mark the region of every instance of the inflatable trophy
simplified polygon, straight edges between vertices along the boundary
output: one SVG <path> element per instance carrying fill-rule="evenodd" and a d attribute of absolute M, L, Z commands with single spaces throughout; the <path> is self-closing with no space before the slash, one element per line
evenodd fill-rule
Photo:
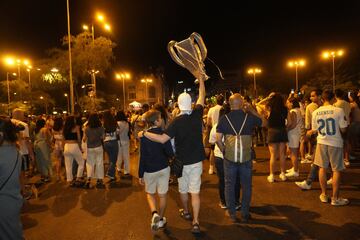
<path fill-rule="evenodd" d="M 197 79 L 200 73 L 205 76 L 205 81 L 209 78 L 206 74 L 204 61 L 207 56 L 207 50 L 205 45 L 201 37 L 198 33 L 195 32 L 190 35 L 190 37 L 180 42 L 173 41 L 173 40 L 168 43 L 168 51 L 173 60 L 179 65 L 185 68 L 191 72 Z M 199 82 L 196 78 L 195 83 Z"/>

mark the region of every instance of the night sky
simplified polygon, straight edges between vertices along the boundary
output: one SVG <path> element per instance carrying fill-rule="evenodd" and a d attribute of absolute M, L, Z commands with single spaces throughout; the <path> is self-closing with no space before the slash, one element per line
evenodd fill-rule
<path fill-rule="evenodd" d="M 184 40 L 194 31 L 201 34 L 208 49 L 208 55 L 222 70 L 237 69 L 245 71 L 247 67 L 255 64 L 263 68 L 262 82 L 268 78 L 292 78 L 292 73 L 286 67 L 286 60 L 295 57 L 303 57 L 307 59 L 308 64 L 303 76 L 314 67 L 319 65 L 321 50 L 328 48 L 344 48 L 347 54 L 342 61 L 350 61 L 354 55 L 360 55 L 360 1 L 232 1 L 217 1 L 125 0 L 70 0 L 71 22 L 71 31 L 73 35 L 80 32 L 82 23 L 90 22 L 96 10 L 103 11 L 114 30 L 110 35 L 102 31 L 95 24 L 95 34 L 107 36 L 117 43 L 115 51 L 116 60 L 114 68 L 128 69 L 134 72 L 145 72 L 160 65 L 164 66 L 167 80 L 171 83 L 181 80 L 192 82 L 192 76 L 172 61 L 166 49 L 167 43 L 171 40 Z M 0 54 L 19 53 L 33 59 L 44 58 L 46 49 L 60 46 L 60 38 L 67 34 L 66 15 L 66 0 L 18 0 L 4 1 L 0 1 Z M 349 62 L 345 64 L 359 65 L 360 62 Z M 5 69 L 0 68 L 2 76 Z"/>

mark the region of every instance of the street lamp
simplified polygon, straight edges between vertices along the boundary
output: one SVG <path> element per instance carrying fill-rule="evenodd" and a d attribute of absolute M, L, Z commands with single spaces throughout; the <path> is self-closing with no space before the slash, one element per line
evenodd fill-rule
<path fill-rule="evenodd" d="M 74 113 L 74 90 L 72 74 L 72 66 L 71 47 L 71 41 L 70 22 L 70 15 L 69 0 L 65 0 L 67 1 L 67 21 L 68 39 L 68 45 L 69 63 L 69 75 L 70 93 L 71 109 L 71 113 Z"/>
<path fill-rule="evenodd" d="M 152 83 L 152 79 L 146 78 L 145 79 L 141 79 L 141 82 L 144 83 L 145 83 L 145 88 L 146 98 L 147 103 L 148 101 L 148 86 L 147 88 L 148 83 Z"/>
<path fill-rule="evenodd" d="M 30 64 L 27 69 L 28 75 L 29 92 L 30 96 L 30 109 L 32 105 L 32 93 L 31 78 L 31 73 L 32 67 Z"/>
<path fill-rule="evenodd" d="M 117 80 L 122 80 L 123 86 L 123 110 L 125 111 L 126 102 L 125 93 L 125 79 L 127 79 L 127 80 L 131 78 L 131 77 L 130 73 L 126 72 L 124 73 L 116 73 L 115 76 Z"/>
<path fill-rule="evenodd" d="M 8 103 L 8 113 L 10 116 L 10 105 L 11 101 L 10 96 L 10 91 L 9 76 L 9 72 L 7 72 L 7 79 L 6 77 L 7 83 L 7 87 Z M 16 77 L 18 75 L 15 73 L 11 73 L 12 75 Z"/>
<path fill-rule="evenodd" d="M 255 99 L 257 96 L 256 80 L 256 74 L 258 74 L 262 72 L 263 71 L 259 68 L 252 68 L 248 69 L 248 74 L 253 75 L 254 92 Z"/>
<path fill-rule="evenodd" d="M 70 104 L 69 97 L 67 93 L 64 94 L 64 95 L 67 99 L 67 111 L 69 114 L 70 108 Z"/>
<path fill-rule="evenodd" d="M 47 103 L 47 99 L 42 96 L 38 97 L 42 100 L 44 100 L 45 110 L 47 116 L 48 113 L 48 108 Z"/>
<path fill-rule="evenodd" d="M 323 59 L 327 59 L 331 58 L 332 59 L 332 63 L 333 79 L 333 90 L 335 93 L 335 57 L 341 57 L 344 53 L 345 52 L 341 49 L 337 50 L 333 50 L 325 51 L 322 53 L 322 57 Z"/>
<path fill-rule="evenodd" d="M 298 68 L 300 67 L 304 67 L 306 63 L 305 60 L 301 59 L 297 59 L 299 60 L 292 60 L 288 62 L 288 66 L 289 68 L 293 68 L 294 66 L 295 70 L 295 82 L 296 88 L 296 92 L 297 94 L 299 89 L 298 78 Z"/>
<path fill-rule="evenodd" d="M 94 93 L 96 97 L 96 75 L 94 75 L 100 71 L 91 70 L 92 85 L 93 83 L 94 85 Z M 91 29 L 92 43 L 94 47 L 95 45 L 95 35 L 94 28 L 94 24 L 92 21 L 91 25 Z M 95 19 L 100 22 L 103 23 L 105 19 L 104 15 L 97 13 Z M 104 29 L 107 31 L 111 31 L 111 28 L 109 24 L 105 23 L 104 25 Z M 85 24 L 84 23 L 82 27 L 84 31 L 89 31 L 89 26 Z"/>

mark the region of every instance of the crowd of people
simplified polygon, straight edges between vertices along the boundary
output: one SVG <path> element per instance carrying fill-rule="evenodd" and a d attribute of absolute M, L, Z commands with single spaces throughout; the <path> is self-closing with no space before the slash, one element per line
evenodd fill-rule
<path fill-rule="evenodd" d="M 227 210 L 226 214 L 232 223 L 247 222 L 251 220 L 250 207 L 252 191 L 252 168 L 256 161 L 255 147 L 260 145 L 268 146 L 270 154 L 268 182 L 285 181 L 289 178 L 298 179 L 302 164 L 311 164 L 309 175 L 306 180 L 295 182 L 298 187 L 305 190 L 310 189 L 312 183 L 318 175 L 321 188 L 320 202 L 329 202 L 335 206 L 347 205 L 349 201 L 339 196 L 339 189 L 341 173 L 359 153 L 360 145 L 360 104 L 359 95 L 355 92 L 346 93 L 339 89 L 334 92 L 327 90 L 312 90 L 309 98 L 292 93 L 288 95 L 273 92 L 263 99 L 252 99 L 234 92 L 228 99 L 221 94 L 216 95 L 216 103 L 206 103 L 204 79 L 199 75 L 199 92 L 195 105 L 187 92 L 180 94 L 177 102 L 171 109 L 158 103 L 151 107 L 145 103 L 141 109 L 126 112 L 112 109 L 90 113 L 86 116 L 76 115 L 27 117 L 24 111 L 20 109 L 13 110 L 11 118 L 7 116 L 0 117 L 0 239 L 21 239 L 22 233 L 20 218 L 20 212 L 23 198 L 30 199 L 34 193 L 34 187 L 28 184 L 30 177 L 39 174 L 41 183 L 66 181 L 69 187 L 102 188 L 115 182 L 117 176 L 130 176 L 130 150 L 139 155 L 138 173 L 134 176 L 139 178 L 139 183 L 144 186 L 151 214 L 151 227 L 153 231 L 164 228 L 167 223 L 165 213 L 169 183 L 176 177 L 182 206 L 178 214 L 186 220 L 191 221 L 191 233 L 200 234 L 199 212 L 200 206 L 201 176 L 203 172 L 202 160 L 209 159 L 208 174 L 216 174 L 218 178 L 219 206 Z M 331 198 L 327 195 L 325 187 L 332 184 L 333 192 Z M 286 157 L 291 159 L 292 168 L 286 170 Z M 331 165 L 332 177 L 327 180 L 327 170 Z M 277 163 L 279 159 L 280 171 L 277 179 Z M 236 217 L 239 209 L 242 218 Z M 159 197 L 159 203 L 156 202 L 156 193 Z"/>

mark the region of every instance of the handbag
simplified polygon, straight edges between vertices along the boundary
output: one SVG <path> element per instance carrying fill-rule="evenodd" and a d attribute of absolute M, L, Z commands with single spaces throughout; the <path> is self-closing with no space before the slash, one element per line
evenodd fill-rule
<path fill-rule="evenodd" d="M 177 177 L 178 178 L 182 177 L 183 166 L 183 162 L 176 157 L 171 157 L 169 161 L 170 171 L 171 175 L 173 175 Z"/>

